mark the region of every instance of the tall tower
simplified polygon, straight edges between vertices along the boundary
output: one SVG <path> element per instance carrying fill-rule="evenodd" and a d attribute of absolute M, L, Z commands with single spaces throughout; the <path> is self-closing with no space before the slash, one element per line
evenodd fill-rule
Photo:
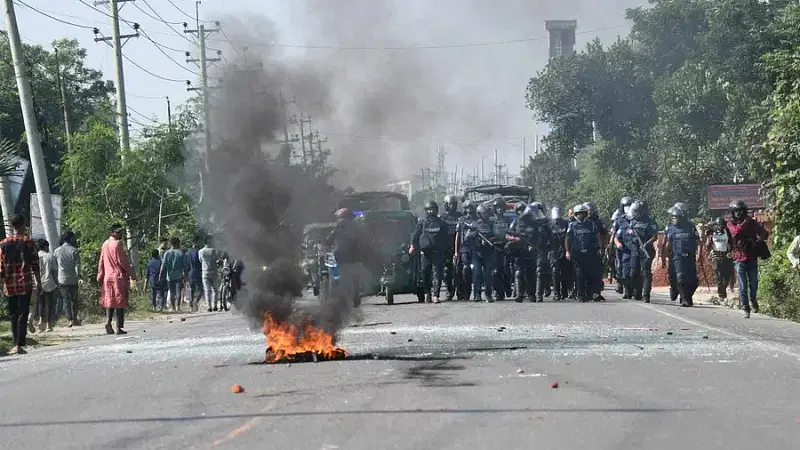
<path fill-rule="evenodd" d="M 545 30 L 549 32 L 549 57 L 552 58 L 566 55 L 570 55 L 574 53 L 575 39 L 575 32 L 577 25 L 577 20 L 551 20 L 545 22 Z"/>

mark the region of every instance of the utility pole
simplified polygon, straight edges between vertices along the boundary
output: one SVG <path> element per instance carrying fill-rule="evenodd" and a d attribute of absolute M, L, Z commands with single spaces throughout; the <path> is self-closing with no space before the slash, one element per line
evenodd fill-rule
<path fill-rule="evenodd" d="M 60 66 L 58 48 L 54 48 L 54 53 L 56 61 L 56 74 L 57 82 L 60 93 L 64 117 L 66 142 L 67 146 L 67 151 L 71 152 L 72 149 L 71 144 L 71 136 L 72 132 L 71 125 L 71 120 L 68 103 L 65 83 L 61 75 L 61 70 Z"/>
<path fill-rule="evenodd" d="M 116 82 L 117 112 L 118 130 L 121 150 L 123 155 L 130 150 L 129 128 L 126 99 L 124 73 L 122 54 L 122 47 L 132 38 L 139 37 L 139 27 L 138 23 L 133 23 L 134 34 L 120 35 L 119 12 L 122 7 L 118 4 L 135 0 L 103 0 L 94 2 L 95 6 L 108 4 L 111 13 L 112 21 L 112 37 L 95 37 L 94 42 L 106 42 L 111 41 L 115 56 Z M 99 36 L 99 29 L 95 28 L 94 34 Z"/>
<path fill-rule="evenodd" d="M 200 57 L 199 59 L 192 59 L 187 57 L 186 61 L 198 63 L 201 73 L 201 88 L 186 87 L 188 91 L 195 91 L 200 90 L 202 95 L 205 145 L 204 165 L 206 173 L 210 172 L 209 157 L 212 145 L 212 140 L 209 97 L 208 72 L 208 64 L 211 63 L 221 61 L 221 51 L 217 51 L 218 57 L 214 58 L 208 58 L 206 50 L 206 36 L 219 31 L 219 22 L 215 22 L 216 28 L 206 30 L 205 25 L 199 25 L 197 29 L 188 29 L 188 24 L 184 22 L 184 33 L 198 35 L 198 42 Z M 199 16 L 197 20 L 199 24 Z"/>
<path fill-rule="evenodd" d="M 11 48 L 11 52 L 19 94 L 32 170 L 37 193 L 37 198 L 43 226 L 47 240 L 55 245 L 58 241 L 58 235 L 44 159 L 41 146 L 41 140 L 35 115 L 30 81 L 23 63 L 24 59 L 16 17 L 12 0 L 3 0 L 6 28 Z M 14 211 L 4 211 L 4 215 L 10 216 Z"/>
<path fill-rule="evenodd" d="M 306 148 L 306 137 L 304 131 L 304 124 L 311 124 L 311 117 L 305 118 L 303 113 L 301 113 L 299 121 L 301 142 L 302 154 L 302 164 L 304 168 L 308 168 L 308 154 Z"/>
<path fill-rule="evenodd" d="M 168 128 L 171 132 L 172 128 L 171 111 L 171 107 L 170 100 L 168 96 L 166 96 L 167 113 L 168 121 Z"/>

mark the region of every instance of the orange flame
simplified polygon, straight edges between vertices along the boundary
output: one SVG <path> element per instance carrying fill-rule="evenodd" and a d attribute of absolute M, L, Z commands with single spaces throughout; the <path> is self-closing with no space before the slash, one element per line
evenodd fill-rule
<path fill-rule="evenodd" d="M 284 360 L 293 360 L 299 356 L 310 356 L 314 354 L 324 359 L 342 359 L 346 357 L 346 351 L 334 344 L 334 335 L 314 326 L 307 321 L 300 326 L 287 322 L 279 322 L 267 313 L 262 330 L 266 338 L 267 347 L 266 358 L 266 363 L 274 363 Z"/>

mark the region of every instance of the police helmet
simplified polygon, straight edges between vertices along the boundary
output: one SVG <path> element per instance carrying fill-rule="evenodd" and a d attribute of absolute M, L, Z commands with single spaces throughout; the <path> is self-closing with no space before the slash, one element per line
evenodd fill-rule
<path fill-rule="evenodd" d="M 576 220 L 581 221 L 582 221 L 587 217 L 589 213 L 589 209 L 587 208 L 585 204 L 578 204 L 580 205 L 576 205 L 573 209 L 573 214 Z"/>
<path fill-rule="evenodd" d="M 671 217 L 677 217 L 679 218 L 684 217 L 684 211 L 681 209 L 677 207 L 674 206 L 670 208 L 667 211 Z"/>
<path fill-rule="evenodd" d="M 634 201 L 630 206 L 630 217 L 636 219 L 641 218 L 644 214 L 644 210 L 642 202 L 638 201 Z"/>
<path fill-rule="evenodd" d="M 430 215 L 438 214 L 438 210 L 439 210 L 438 204 L 434 201 L 429 201 L 425 204 L 424 208 L 425 212 Z"/>
<path fill-rule="evenodd" d="M 717 217 L 714 222 L 717 227 L 722 230 L 723 228 L 724 230 L 727 226 L 727 222 L 724 217 Z"/>
<path fill-rule="evenodd" d="M 551 207 L 551 219 L 555 220 L 561 218 L 562 214 L 561 206 L 555 205 Z"/>
<path fill-rule="evenodd" d="M 490 215 L 491 211 L 486 205 L 482 204 L 478 206 L 477 205 L 476 212 L 480 217 L 485 217 Z"/>
<path fill-rule="evenodd" d="M 624 196 L 620 201 L 620 207 L 623 207 L 630 206 L 634 203 L 634 199 L 633 198 L 628 196 Z"/>
<path fill-rule="evenodd" d="M 681 202 L 678 202 L 674 204 L 673 207 L 677 208 L 684 212 L 686 212 L 687 207 L 686 207 L 685 203 Z"/>
<path fill-rule="evenodd" d="M 729 210 L 732 212 L 739 211 L 747 211 L 748 207 L 744 201 L 740 200 L 735 200 L 737 201 L 732 201 L 729 206 Z"/>
<path fill-rule="evenodd" d="M 537 209 L 544 214 L 545 214 L 545 210 L 544 206 L 541 202 L 535 201 L 537 202 L 533 202 L 528 206 L 530 206 Z"/>
<path fill-rule="evenodd" d="M 458 206 L 458 200 L 455 196 L 451 195 L 446 195 L 443 200 L 443 203 L 446 211 L 451 212 L 456 211 Z"/>
<path fill-rule="evenodd" d="M 615 210 L 611 217 L 611 220 L 614 221 L 618 218 L 619 218 L 621 213 L 619 210 Z"/>
<path fill-rule="evenodd" d="M 521 215 L 525 210 L 527 206 L 525 203 L 521 202 L 515 205 L 515 211 L 516 213 Z"/>
<path fill-rule="evenodd" d="M 587 211 L 590 215 L 595 213 L 598 211 L 594 202 L 588 201 L 590 202 L 585 202 L 583 205 L 585 206 Z"/>
<path fill-rule="evenodd" d="M 502 198 L 498 198 L 493 201 L 492 205 L 494 209 L 501 209 L 505 210 L 506 204 L 506 203 Z"/>
<path fill-rule="evenodd" d="M 464 211 L 466 212 L 470 212 L 474 213 L 476 211 L 476 207 L 475 203 L 471 200 L 466 200 L 463 205 Z"/>

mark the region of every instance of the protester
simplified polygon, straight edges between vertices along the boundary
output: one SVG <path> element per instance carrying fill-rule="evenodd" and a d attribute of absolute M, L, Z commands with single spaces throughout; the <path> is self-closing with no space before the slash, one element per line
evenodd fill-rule
<path fill-rule="evenodd" d="M 11 218 L 12 234 L 0 242 L 0 278 L 3 282 L 3 292 L 8 301 L 8 308 L 10 319 L 13 345 L 8 354 L 25 354 L 26 339 L 28 330 L 28 320 L 31 296 L 35 288 L 40 294 L 42 285 L 40 276 L 39 261 L 34 242 L 25 233 L 25 221 L 23 216 L 16 214 Z"/>
<path fill-rule="evenodd" d="M 202 264 L 199 255 L 199 242 L 194 242 L 185 255 L 184 270 L 187 282 L 189 286 L 189 295 L 190 311 L 197 312 L 199 308 L 199 301 L 201 296 L 203 296 L 203 287 Z"/>
<path fill-rule="evenodd" d="M 765 243 L 768 233 L 761 224 L 748 215 L 749 209 L 743 201 L 735 201 L 730 204 L 731 219 L 727 226 L 733 241 L 733 248 L 732 257 L 738 281 L 741 304 L 746 318 L 750 318 L 751 305 L 754 312 L 758 313 L 759 307 L 757 301 L 758 279 L 758 264 L 759 250 Z"/>
<path fill-rule="evenodd" d="M 76 235 L 71 231 L 67 231 L 61 235 L 61 245 L 52 253 L 57 266 L 58 274 L 57 280 L 60 297 L 68 320 L 68 327 L 76 326 L 80 325 L 79 315 L 80 307 L 78 293 L 78 288 L 80 279 L 79 274 L 80 255 L 76 243 Z M 56 313 L 60 314 L 61 310 Z"/>
<path fill-rule="evenodd" d="M 210 312 L 217 309 L 216 289 L 215 285 L 217 276 L 217 263 L 218 257 L 216 249 L 211 246 L 210 238 L 207 238 L 204 247 L 198 251 L 198 256 L 201 262 L 202 280 L 204 296 L 207 304 L 207 311 Z"/>
<path fill-rule="evenodd" d="M 144 290 L 149 289 L 149 293 L 153 310 L 163 311 L 166 304 L 165 292 L 166 290 L 166 280 L 161 277 L 161 261 L 159 249 L 154 249 L 151 253 L 151 260 L 147 263 L 146 270 L 146 277 Z"/>
<path fill-rule="evenodd" d="M 183 253 L 180 249 L 180 240 L 176 236 L 169 239 L 170 245 L 170 249 L 165 252 L 162 257 L 161 275 L 166 277 L 171 312 L 180 311 L 182 299 L 181 296 L 181 285 L 183 281 L 183 273 L 184 257 Z"/>
<path fill-rule="evenodd" d="M 55 305 L 55 298 L 57 286 L 58 266 L 54 256 L 50 251 L 50 246 L 48 241 L 41 238 L 38 242 L 39 251 L 38 256 L 40 270 L 41 288 L 41 292 L 37 296 L 36 308 L 38 311 L 38 330 L 51 332 L 56 322 Z"/>
<path fill-rule="evenodd" d="M 125 309 L 128 307 L 129 281 L 136 281 L 136 276 L 124 249 L 124 229 L 120 223 L 114 223 L 110 228 L 110 237 L 104 243 L 102 247 L 99 262 L 97 280 L 101 285 L 101 293 L 100 306 L 107 309 L 106 333 L 113 335 L 112 320 L 116 315 L 117 335 L 128 334 L 123 330 Z"/>

